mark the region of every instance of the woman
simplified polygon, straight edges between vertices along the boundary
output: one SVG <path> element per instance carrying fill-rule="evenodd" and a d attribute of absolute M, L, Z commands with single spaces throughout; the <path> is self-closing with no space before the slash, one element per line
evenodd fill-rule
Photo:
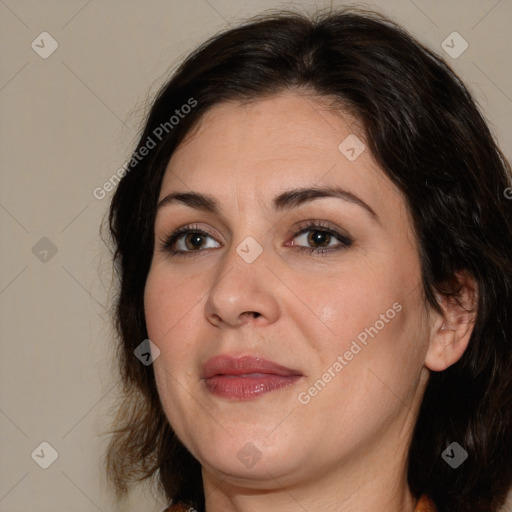
<path fill-rule="evenodd" d="M 109 221 L 121 287 L 114 314 L 121 339 L 120 360 L 126 396 L 119 413 L 107 458 L 108 474 L 121 496 L 131 481 L 156 476 L 172 511 L 291 510 L 498 512 L 512 483 L 511 433 L 512 245 L 511 173 L 469 93 L 447 65 L 395 24 L 373 13 L 349 9 L 310 18 L 291 13 L 256 19 L 213 38 L 191 54 L 157 95 L 138 145 L 112 201 Z"/>

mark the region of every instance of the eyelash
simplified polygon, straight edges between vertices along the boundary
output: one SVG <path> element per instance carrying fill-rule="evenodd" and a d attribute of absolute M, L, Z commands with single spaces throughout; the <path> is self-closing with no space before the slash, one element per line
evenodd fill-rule
<path fill-rule="evenodd" d="M 296 250 L 301 252 L 308 251 L 310 255 L 314 254 L 320 256 L 343 249 L 350 247 L 354 243 L 352 239 L 327 225 L 321 221 L 310 221 L 298 228 L 298 232 L 294 234 L 293 239 L 309 231 L 315 231 L 324 232 L 335 237 L 341 244 L 331 249 L 317 248 L 309 248 L 301 246 L 294 246 Z M 172 256 L 188 256 L 204 252 L 204 249 L 195 251 L 184 251 L 173 249 L 173 247 L 180 237 L 185 234 L 198 234 L 209 237 L 214 238 L 212 234 L 205 230 L 200 228 L 195 225 L 186 225 L 176 230 L 162 240 L 161 250 L 168 253 Z"/>

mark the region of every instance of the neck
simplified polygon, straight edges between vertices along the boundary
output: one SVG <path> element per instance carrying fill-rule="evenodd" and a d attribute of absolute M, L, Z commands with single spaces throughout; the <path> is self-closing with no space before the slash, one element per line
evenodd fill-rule
<path fill-rule="evenodd" d="M 336 467 L 310 468 L 299 477 L 288 475 L 269 475 L 265 481 L 251 482 L 203 469 L 203 480 L 206 499 L 206 512 L 246 512 L 258 510 L 288 512 L 301 510 L 311 512 L 330 510 L 338 512 L 397 512 L 413 512 L 417 501 L 412 495 L 407 484 L 407 449 L 410 443 L 411 429 L 409 424 L 410 414 L 405 411 L 402 426 L 397 432 L 376 435 L 375 439 L 354 451 L 351 455 L 351 459 Z M 389 435 L 395 438 L 390 442 Z"/>

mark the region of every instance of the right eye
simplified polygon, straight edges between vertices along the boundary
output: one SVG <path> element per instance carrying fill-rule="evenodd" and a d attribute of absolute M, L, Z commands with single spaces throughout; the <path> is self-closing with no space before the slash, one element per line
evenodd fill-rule
<path fill-rule="evenodd" d="M 169 253 L 173 256 L 177 255 L 182 256 L 188 253 L 199 252 L 203 249 L 215 248 L 217 246 L 211 247 L 203 247 L 205 238 L 213 238 L 211 234 L 202 229 L 192 226 L 183 226 L 172 233 L 163 241 L 162 250 Z"/>

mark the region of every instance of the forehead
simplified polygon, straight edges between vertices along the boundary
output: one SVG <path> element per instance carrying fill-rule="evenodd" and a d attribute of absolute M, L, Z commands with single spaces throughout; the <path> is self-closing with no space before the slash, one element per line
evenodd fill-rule
<path fill-rule="evenodd" d="M 231 101 L 218 104 L 205 113 L 197 127 L 191 132 L 173 155 L 171 165 L 182 159 L 184 154 L 187 161 L 193 160 L 208 160 L 207 152 L 228 161 L 234 159 L 239 160 L 245 154 L 248 158 L 266 161 L 276 159 L 289 159 L 296 160 L 302 157 L 339 156 L 338 145 L 346 136 L 357 133 L 359 139 L 363 138 L 362 131 L 354 118 L 329 106 L 326 99 L 290 92 L 247 102 Z"/>
<path fill-rule="evenodd" d="M 160 197 L 175 189 L 196 191 L 206 193 L 218 192 L 219 198 L 228 200 L 231 191 L 237 190 L 239 198 L 257 197 L 262 200 L 269 199 L 283 189 L 299 186 L 324 185 L 343 186 L 373 204 L 375 210 L 383 210 L 391 206 L 400 207 L 401 194 L 377 165 L 365 145 L 364 133 L 358 121 L 348 114 L 334 109 L 325 99 L 291 92 L 249 102 L 229 102 L 218 104 L 205 113 L 199 124 L 186 138 L 172 156 L 163 182 Z"/>

